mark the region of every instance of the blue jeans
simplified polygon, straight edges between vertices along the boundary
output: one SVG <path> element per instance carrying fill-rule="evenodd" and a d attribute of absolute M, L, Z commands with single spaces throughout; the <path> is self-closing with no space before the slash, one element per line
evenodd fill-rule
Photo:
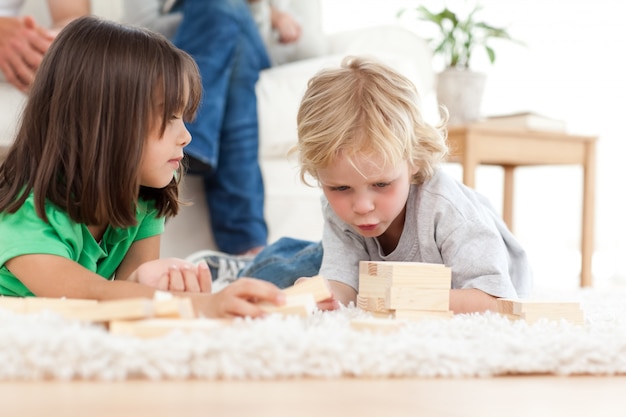
<path fill-rule="evenodd" d="M 251 264 L 240 271 L 238 277 L 253 277 L 274 283 L 280 288 L 285 288 L 294 284 L 295 280 L 301 277 L 311 277 L 319 274 L 323 255 L 323 250 L 321 242 L 314 242 L 284 237 L 269 245 L 255 257 Z"/>
<path fill-rule="evenodd" d="M 258 159 L 259 138 L 258 133 L 257 101 L 255 87 L 260 71 L 270 66 L 270 61 L 259 32 L 245 0 L 185 0 L 178 3 L 174 11 L 182 11 L 183 18 L 173 39 L 178 47 L 192 55 L 198 65 L 202 78 L 203 96 L 195 121 L 186 125 L 193 139 L 184 151 L 210 168 L 201 173 L 210 214 L 212 230 L 219 250 L 230 253 L 242 253 L 252 248 L 266 245 L 268 233 L 264 213 L 264 187 Z"/>

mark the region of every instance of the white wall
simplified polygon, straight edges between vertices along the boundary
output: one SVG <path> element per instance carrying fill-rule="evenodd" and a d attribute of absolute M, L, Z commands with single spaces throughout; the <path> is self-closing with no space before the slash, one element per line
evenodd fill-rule
<path fill-rule="evenodd" d="M 625 71 L 621 63 L 626 49 L 626 32 L 619 0 L 573 1 L 549 0 L 482 0 L 484 8 L 480 15 L 491 25 L 507 27 L 514 37 L 525 42 L 526 47 L 501 42 L 493 45 L 496 49 L 496 63 L 492 67 L 480 50 L 475 56 L 474 69 L 487 72 L 488 78 L 482 109 L 485 115 L 530 110 L 565 120 L 571 133 L 598 135 L 599 139 L 597 154 L 596 247 L 593 266 L 595 285 L 626 284 L 626 202 L 622 195 L 622 181 L 626 179 L 626 164 L 623 160 L 626 149 L 626 135 L 623 131 L 626 93 Z M 582 173 L 578 167 L 538 167 L 519 169 L 516 176 L 517 185 L 515 215 L 516 233 L 527 248 L 540 284 L 574 287 L 578 284 Z M 396 19 L 397 10 L 422 4 L 439 11 L 443 2 L 432 0 L 417 1 L 395 0 L 324 0 L 325 28 L 329 32 L 381 23 L 407 24 Z M 500 208 L 502 179 L 499 168 L 485 167 L 479 171 L 477 188 Z M 411 28 L 424 36 L 429 35 L 423 23 L 414 22 Z M 457 0 L 445 2 L 455 11 L 467 2 Z M 460 178 L 460 169 L 452 166 L 445 167 Z M 436 70 L 441 69 L 441 61 L 433 64 Z"/>

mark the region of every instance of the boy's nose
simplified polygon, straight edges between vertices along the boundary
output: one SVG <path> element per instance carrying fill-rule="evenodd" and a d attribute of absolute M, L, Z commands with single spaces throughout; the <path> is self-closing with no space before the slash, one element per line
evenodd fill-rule
<path fill-rule="evenodd" d="M 357 196 L 353 202 L 353 211 L 358 214 L 365 214 L 370 212 L 374 209 L 374 205 L 371 199 L 364 196 Z"/>

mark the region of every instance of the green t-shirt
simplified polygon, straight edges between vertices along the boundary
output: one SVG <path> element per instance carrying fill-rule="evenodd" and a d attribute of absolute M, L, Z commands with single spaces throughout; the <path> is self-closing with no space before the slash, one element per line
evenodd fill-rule
<path fill-rule="evenodd" d="M 108 227 L 103 236 L 101 242 L 97 242 L 89 231 L 86 225 L 77 223 L 70 219 L 66 212 L 46 201 L 45 209 L 49 224 L 37 216 L 33 194 L 31 193 L 21 208 L 13 214 L 0 213 L 0 295 L 15 296 L 34 296 L 6 267 L 4 263 L 17 256 L 31 254 L 48 254 L 60 256 L 75 261 L 87 269 L 109 280 L 113 278 L 116 271 L 133 243 L 138 240 L 161 234 L 164 229 L 164 217 L 157 218 L 157 210 L 152 202 L 139 201 L 137 209 L 137 225 L 125 229 Z"/>

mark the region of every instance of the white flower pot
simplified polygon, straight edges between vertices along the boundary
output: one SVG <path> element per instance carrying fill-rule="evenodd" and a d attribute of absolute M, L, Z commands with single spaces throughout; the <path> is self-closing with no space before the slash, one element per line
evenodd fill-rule
<path fill-rule="evenodd" d="M 472 122 L 481 118 L 481 103 L 486 81 L 486 74 L 469 70 L 449 68 L 438 74 L 437 81 L 437 98 L 440 106 L 445 106 L 449 114 L 449 125 L 457 125 Z"/>

